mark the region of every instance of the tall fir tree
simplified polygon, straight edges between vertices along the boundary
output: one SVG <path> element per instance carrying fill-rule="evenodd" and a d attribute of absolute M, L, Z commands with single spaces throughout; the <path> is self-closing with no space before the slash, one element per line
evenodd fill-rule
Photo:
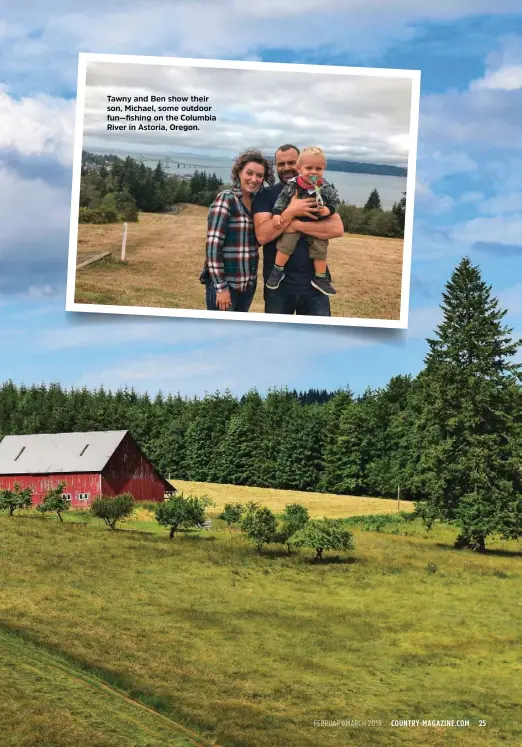
<path fill-rule="evenodd" d="M 369 196 L 369 197 L 364 207 L 365 210 L 382 210 L 381 198 L 377 189 L 373 189 Z"/>
<path fill-rule="evenodd" d="M 518 365 L 511 362 L 519 343 L 511 339 L 512 330 L 501 322 L 506 312 L 499 309 L 498 302 L 491 294 L 491 288 L 482 279 L 478 269 L 465 257 L 453 273 L 443 294 L 443 320 L 436 331 L 436 338 L 428 340 L 429 350 L 416 392 L 418 414 L 415 433 L 419 446 L 416 469 L 419 486 L 427 499 L 419 504 L 419 510 L 429 524 L 437 519 L 455 524 L 461 530 L 455 546 L 485 551 L 485 542 L 488 535 L 497 534 L 504 538 L 518 538 L 522 532 L 522 488 L 520 436 L 520 395 Z"/>
<path fill-rule="evenodd" d="M 225 435 L 218 447 L 215 458 L 215 473 L 219 482 L 240 485 L 260 485 L 260 469 L 262 461 L 263 413 L 263 400 L 257 391 L 253 390 L 244 397 L 237 412 L 231 416 Z"/>
<path fill-rule="evenodd" d="M 324 469 L 321 475 L 319 488 L 326 492 L 334 492 L 342 479 L 342 471 L 343 467 L 342 456 L 338 447 L 338 439 L 340 431 L 340 421 L 344 409 L 352 405 L 353 401 L 353 393 L 348 389 L 337 393 L 325 406 L 325 414 L 324 451 L 323 455 L 324 463 Z"/>
<path fill-rule="evenodd" d="M 277 451 L 276 471 L 277 487 L 288 489 L 310 491 L 318 489 L 323 466 L 322 454 L 323 448 L 324 424 L 324 407 L 318 404 L 302 406 L 295 398 L 290 414 L 285 421 Z"/>
<path fill-rule="evenodd" d="M 269 390 L 264 400 L 263 415 L 262 419 L 264 432 L 261 452 L 260 477 L 260 487 L 280 487 L 278 480 L 278 458 L 283 432 L 287 420 L 292 418 L 293 407 L 297 400 L 296 395 L 285 389 L 278 389 L 274 388 Z"/>

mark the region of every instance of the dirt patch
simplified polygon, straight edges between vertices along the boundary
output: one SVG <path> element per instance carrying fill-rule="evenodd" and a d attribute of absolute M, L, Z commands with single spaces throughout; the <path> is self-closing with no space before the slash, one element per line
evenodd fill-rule
<path fill-rule="evenodd" d="M 120 263 L 122 224 L 79 224 L 77 263 L 103 251 L 111 251 L 116 262 L 96 263 L 80 271 L 76 278 L 75 302 L 86 303 L 185 309 L 205 309 L 204 289 L 198 280 L 205 253 L 207 207 L 186 204 L 179 213 L 152 214 L 143 212 L 138 223 L 128 223 L 126 264 Z M 390 239 L 346 234 L 330 242 L 329 262 L 338 295 L 332 299 L 332 314 L 337 317 L 349 317 L 397 320 L 400 315 L 403 239 Z M 263 312 L 262 283 L 260 283 L 250 311 Z"/>

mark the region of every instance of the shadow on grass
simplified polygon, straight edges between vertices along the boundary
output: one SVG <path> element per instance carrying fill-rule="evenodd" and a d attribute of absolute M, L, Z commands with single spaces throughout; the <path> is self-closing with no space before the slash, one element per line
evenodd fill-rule
<path fill-rule="evenodd" d="M 440 542 L 433 543 L 437 548 L 445 551 L 449 551 L 460 554 L 464 553 L 478 557 L 486 557 L 490 556 L 511 558 L 522 557 L 522 550 L 505 550 L 497 548 L 488 549 L 487 547 L 485 553 L 478 552 L 469 548 L 456 548 L 453 544 L 449 544 Z"/>
<path fill-rule="evenodd" d="M 494 549 L 486 549 L 485 556 L 508 557 L 522 557 L 522 550 L 506 550 L 498 549 L 492 548 Z"/>
<path fill-rule="evenodd" d="M 200 725 L 188 722 L 184 714 L 178 713 L 174 705 L 169 698 L 155 692 L 150 688 L 142 687 L 130 677 L 89 662 L 86 658 L 72 655 L 57 645 L 40 641 L 37 636 L 20 627 L 1 621 L 0 626 L 0 633 L 6 634 L 32 647 L 37 654 L 54 657 L 57 665 L 65 666 L 71 675 L 75 677 L 75 669 L 78 673 L 96 678 L 103 685 L 109 686 L 117 695 L 132 699 L 138 703 L 147 707 L 173 721 L 173 725 L 191 730 L 208 729 L 212 727 L 208 724 Z M 216 745 L 215 741 L 209 741 L 200 734 L 192 734 L 192 738 L 197 745 Z M 51 661 L 50 666 L 55 663 Z"/>
<path fill-rule="evenodd" d="M 212 535 L 202 535 L 197 533 L 193 533 L 189 530 L 186 532 L 180 532 L 176 533 L 179 539 L 182 539 L 182 541 L 194 541 L 211 542 L 215 542 L 217 538 Z"/>
<path fill-rule="evenodd" d="M 321 560 L 314 556 L 307 557 L 300 553 L 294 551 L 289 555 L 287 551 L 283 549 L 268 548 L 263 550 L 262 554 L 255 553 L 256 557 L 276 560 L 279 559 L 287 559 L 291 561 L 305 564 L 309 566 L 323 566 L 336 564 L 345 565 L 349 565 L 358 562 L 354 556 L 344 557 L 337 555 L 327 556 L 326 554 Z"/>
<path fill-rule="evenodd" d="M 352 556 L 348 557 L 334 556 L 325 556 L 321 559 L 316 558 L 316 557 L 304 560 L 309 566 L 322 567 L 329 565 L 348 565 L 355 564 L 358 560 Z"/>

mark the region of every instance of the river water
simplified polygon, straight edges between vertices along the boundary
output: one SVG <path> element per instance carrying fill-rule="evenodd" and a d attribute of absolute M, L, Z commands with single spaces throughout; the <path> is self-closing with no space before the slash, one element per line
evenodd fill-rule
<path fill-rule="evenodd" d="M 383 209 L 387 210 L 391 208 L 394 202 L 398 202 L 406 190 L 406 177 L 331 171 L 326 170 L 325 175 L 326 180 L 335 185 L 342 200 L 360 207 L 364 206 L 372 189 L 378 189 Z M 196 170 L 214 173 L 226 183 L 230 183 L 232 160 L 222 157 L 215 157 L 198 155 L 154 154 L 145 155 L 129 154 L 134 158 L 138 158 L 150 167 L 154 167 L 160 159 L 164 168 L 167 173 L 183 176 L 189 176 Z M 86 148 L 92 152 L 97 153 L 108 152 L 93 148 Z M 112 153 L 124 158 L 117 150 L 113 148 Z"/>

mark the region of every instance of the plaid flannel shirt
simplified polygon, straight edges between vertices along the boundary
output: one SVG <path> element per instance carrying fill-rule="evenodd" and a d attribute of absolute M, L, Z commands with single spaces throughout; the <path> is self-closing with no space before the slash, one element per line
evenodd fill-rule
<path fill-rule="evenodd" d="M 209 209 L 206 248 L 206 261 L 213 284 L 218 292 L 231 287 L 242 293 L 256 280 L 259 257 L 259 245 L 255 236 L 252 216 L 241 199 L 241 189 L 226 189 L 219 193 Z"/>

